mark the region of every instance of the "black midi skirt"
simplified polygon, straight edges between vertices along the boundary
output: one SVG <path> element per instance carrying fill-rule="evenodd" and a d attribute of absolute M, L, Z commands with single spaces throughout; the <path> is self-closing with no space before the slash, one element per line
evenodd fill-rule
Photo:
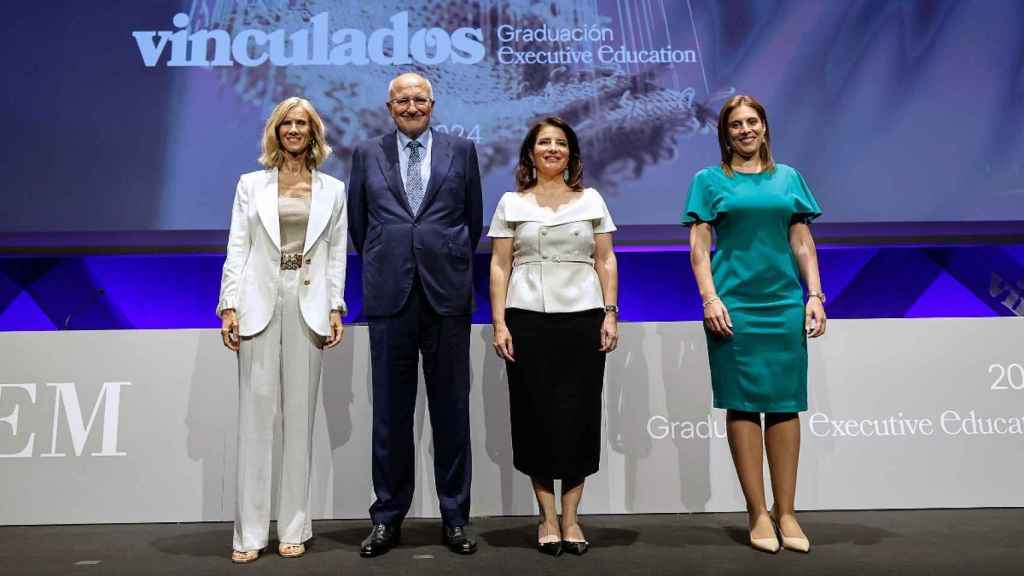
<path fill-rule="evenodd" d="M 512 337 L 515 362 L 506 362 L 509 385 L 510 416 L 514 466 L 518 470 L 532 477 L 546 479 L 581 479 L 599 470 L 600 453 L 603 380 L 606 354 L 600 351 L 600 331 L 605 312 L 599 309 L 568 313 L 542 313 L 511 308 L 506 311 L 506 322 Z"/>

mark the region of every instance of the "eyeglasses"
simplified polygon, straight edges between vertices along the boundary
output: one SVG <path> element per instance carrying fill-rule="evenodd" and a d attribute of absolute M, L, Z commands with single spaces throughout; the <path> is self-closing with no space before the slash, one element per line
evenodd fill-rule
<path fill-rule="evenodd" d="M 407 109 L 413 103 L 418 109 L 425 109 L 434 102 L 432 101 L 434 100 L 423 97 L 418 97 L 412 98 L 405 97 L 397 99 L 391 100 L 388 102 L 393 106 L 400 109 Z"/>

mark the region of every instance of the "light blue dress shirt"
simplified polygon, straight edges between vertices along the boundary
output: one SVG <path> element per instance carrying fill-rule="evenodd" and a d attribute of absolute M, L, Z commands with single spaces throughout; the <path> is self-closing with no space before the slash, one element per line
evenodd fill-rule
<path fill-rule="evenodd" d="M 432 145 L 432 130 L 428 128 L 416 140 L 423 146 L 420 151 L 421 159 L 420 165 L 421 179 L 423 183 L 425 193 L 429 183 Z M 407 190 L 407 183 L 409 160 L 411 149 L 407 146 L 412 139 L 400 131 L 397 131 L 397 143 L 399 155 L 400 171 L 403 186 L 403 190 Z"/>

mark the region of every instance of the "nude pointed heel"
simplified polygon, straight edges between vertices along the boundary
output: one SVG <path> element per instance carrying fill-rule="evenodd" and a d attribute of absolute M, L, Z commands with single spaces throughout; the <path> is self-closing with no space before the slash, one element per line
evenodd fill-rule
<path fill-rule="evenodd" d="M 780 549 L 780 545 L 778 537 L 779 532 L 770 514 L 769 516 L 769 521 L 771 522 L 773 531 L 773 536 L 769 538 L 754 538 L 751 533 L 750 538 L 750 545 L 757 550 L 773 554 L 777 553 Z"/>
<path fill-rule="evenodd" d="M 757 550 L 773 554 L 778 552 L 780 548 L 779 542 L 777 538 L 756 538 L 750 537 L 750 545 Z"/>
<path fill-rule="evenodd" d="M 782 535 L 782 546 L 786 549 L 803 553 L 809 553 L 810 544 L 808 538 L 796 537 L 789 537 Z"/>
<path fill-rule="evenodd" d="M 809 540 L 805 537 L 789 537 L 784 534 L 781 529 L 781 525 L 778 522 L 775 510 L 773 509 L 770 515 L 773 524 L 777 526 L 778 532 L 782 543 L 782 547 L 788 550 L 804 553 L 809 553 L 810 545 Z"/>

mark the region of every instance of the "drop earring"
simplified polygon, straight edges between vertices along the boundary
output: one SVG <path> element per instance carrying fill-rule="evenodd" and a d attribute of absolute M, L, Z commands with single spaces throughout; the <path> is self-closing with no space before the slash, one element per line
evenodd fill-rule
<path fill-rule="evenodd" d="M 568 167 L 563 171 L 563 181 L 568 182 L 570 178 L 570 173 Z"/>

